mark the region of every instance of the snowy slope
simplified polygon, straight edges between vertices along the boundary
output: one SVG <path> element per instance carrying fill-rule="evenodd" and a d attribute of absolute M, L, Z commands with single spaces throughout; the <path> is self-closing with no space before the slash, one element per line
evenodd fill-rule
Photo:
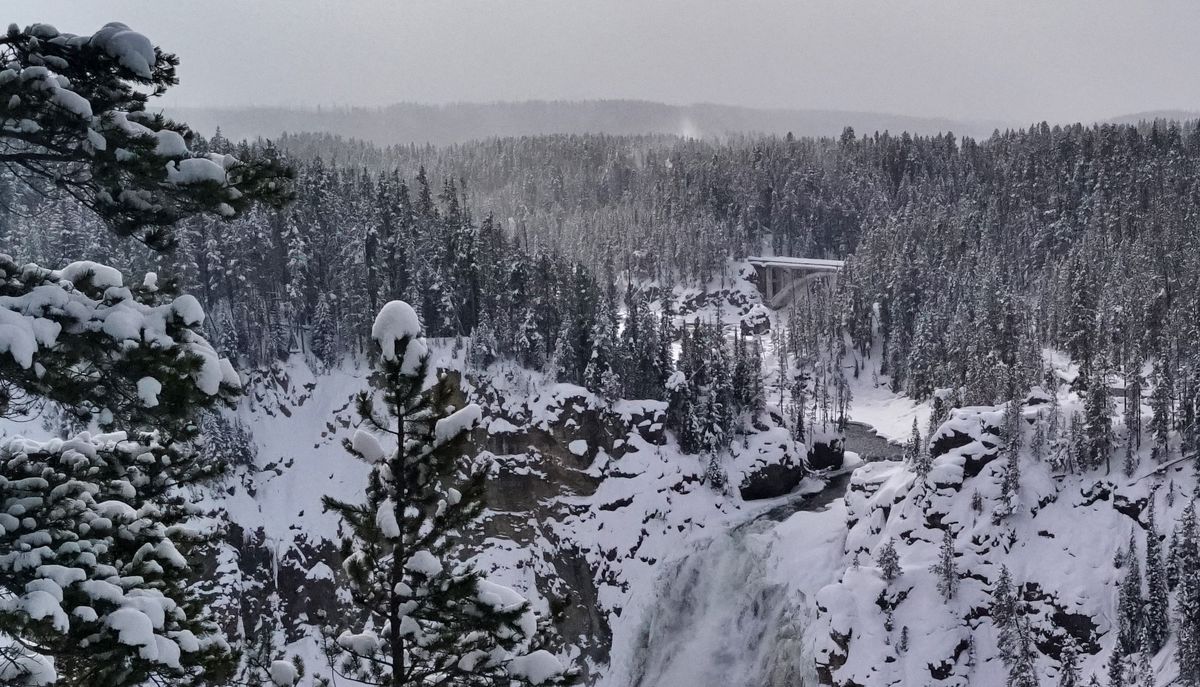
<path fill-rule="evenodd" d="M 1057 684 L 1062 649 L 1069 637 L 1079 649 L 1081 676 L 1106 682 L 1106 665 L 1116 640 L 1117 587 L 1126 572 L 1113 564 L 1133 536 L 1144 555 L 1149 507 L 1154 507 L 1160 530 L 1175 522 L 1190 499 L 1195 484 L 1191 466 L 1181 463 L 1127 477 L 1117 471 L 1064 474 L 1035 459 L 1028 447 L 1032 424 L 1045 406 L 1032 405 L 1024 409 L 1026 448 L 1020 454 L 1021 478 L 1015 513 L 997 521 L 993 516 L 1000 503 L 1005 459 L 998 456 L 1003 407 L 957 409 L 933 440 L 959 432 L 971 439 L 937 456 L 928 478 L 920 478 L 908 466 L 894 462 L 873 463 L 856 470 L 846 499 L 845 540 L 838 579 L 816 595 L 821 633 L 815 637 L 818 668 L 823 685 L 1004 685 L 1007 677 L 990 612 L 991 594 L 1002 565 L 1009 568 L 1032 631 L 1036 671 L 1043 684 Z M 937 575 L 931 571 L 947 529 L 953 537 L 959 584 L 954 596 L 946 601 L 937 589 Z M 902 569 L 897 579 L 887 582 L 874 560 L 887 540 L 894 542 Z M 1170 642 L 1152 661 L 1156 684 L 1166 684 L 1175 676 Z M 1064 410 L 1079 408 L 1079 399 L 1064 386 L 1058 390 Z M 1140 456 L 1142 466 L 1153 466 L 1147 445 Z"/>

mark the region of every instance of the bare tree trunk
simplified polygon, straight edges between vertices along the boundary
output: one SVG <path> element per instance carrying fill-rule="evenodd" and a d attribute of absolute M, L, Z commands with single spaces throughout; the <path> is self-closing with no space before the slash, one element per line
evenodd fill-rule
<path fill-rule="evenodd" d="M 394 488 L 393 493 L 393 505 L 394 515 L 399 531 L 399 536 L 393 547 L 392 564 L 390 572 L 390 588 L 388 592 L 392 672 L 391 683 L 393 687 L 403 687 L 408 683 L 405 662 L 405 643 L 400 631 L 400 599 L 397 591 L 403 581 L 406 556 L 404 518 L 404 504 L 407 494 L 406 476 L 404 470 L 404 451 L 405 435 L 403 410 L 401 411 L 397 431 L 397 447 L 391 467 Z"/>

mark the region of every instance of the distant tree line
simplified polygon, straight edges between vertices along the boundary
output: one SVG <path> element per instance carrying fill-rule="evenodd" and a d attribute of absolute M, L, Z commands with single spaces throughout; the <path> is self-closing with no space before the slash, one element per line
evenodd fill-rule
<path fill-rule="evenodd" d="M 16 254 L 54 264 L 81 255 L 99 255 L 134 272 L 152 269 L 179 276 L 212 313 L 207 328 L 219 348 L 253 367 L 300 349 L 324 364 L 364 351 L 370 315 L 386 299 L 401 298 L 416 305 L 431 336 L 470 336 L 478 362 L 507 358 L 611 395 L 667 399 L 664 342 L 681 338 L 649 313 L 673 284 L 702 282 L 721 272 L 727 260 L 768 249 L 784 254 L 851 259 L 834 303 L 810 328 L 821 333 L 826 359 L 835 360 L 844 332 L 865 356 L 876 333 L 890 385 L 919 399 L 953 388 L 956 403 L 994 403 L 1043 380 L 1042 347 L 1065 349 L 1080 366 L 1079 389 L 1120 378 L 1131 395 L 1145 389 L 1156 415 L 1149 432 L 1165 445 L 1175 432 L 1194 445 L 1200 378 L 1200 232 L 1195 231 L 1200 201 L 1200 135 L 1193 126 L 1159 125 L 1047 126 L 994 134 L 989 140 L 845 132 L 839 139 L 743 138 L 720 142 L 653 137 L 551 136 L 487 141 L 448 147 L 377 147 L 324 135 L 286 136 L 276 143 L 233 144 L 219 135 L 194 143 L 195 149 L 290 159 L 297 169 L 296 202 L 286 210 L 252 209 L 232 221 L 203 217 L 188 220 L 178 231 L 179 250 L 164 258 L 108 241 L 79 210 L 5 184 L 0 192 L 9 211 L 0 238 Z M 797 363 L 812 364 L 815 339 L 789 335 L 787 352 Z"/>

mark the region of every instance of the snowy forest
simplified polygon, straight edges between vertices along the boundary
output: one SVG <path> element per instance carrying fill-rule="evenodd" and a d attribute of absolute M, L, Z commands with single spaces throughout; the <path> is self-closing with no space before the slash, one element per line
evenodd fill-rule
<path fill-rule="evenodd" d="M 1154 120 L 1135 124 L 1033 124 L 978 138 L 845 129 L 840 137 L 548 134 L 454 144 L 386 146 L 319 132 L 237 142 L 160 115 L 154 101 L 177 83 L 178 57 L 122 23 L 80 37 L 44 24 L 8 28 L 0 43 L 0 686 L 595 685 L 602 687 L 965 685 L 1158 687 L 1200 684 L 1200 285 L 1200 128 L 1195 121 Z M 782 304 L 766 294 L 772 258 L 838 260 L 836 275 L 799 285 Z"/>

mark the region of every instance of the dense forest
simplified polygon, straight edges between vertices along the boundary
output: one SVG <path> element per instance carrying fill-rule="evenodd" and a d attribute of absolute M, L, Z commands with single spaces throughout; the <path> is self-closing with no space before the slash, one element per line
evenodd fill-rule
<path fill-rule="evenodd" d="M 729 269 L 727 260 L 761 252 L 849 259 L 835 302 L 837 327 L 865 352 L 876 327 L 893 387 L 921 400 L 949 387 L 966 403 L 992 403 L 1041 380 L 1043 346 L 1065 350 L 1082 369 L 1077 385 L 1117 377 L 1131 390 L 1155 386 L 1157 437 L 1179 427 L 1192 443 L 1200 384 L 1200 237 L 1194 228 L 1200 204 L 1200 134 L 1194 126 L 1156 125 L 1041 126 L 995 134 L 987 140 L 844 132 L 840 139 L 749 138 L 723 143 L 655 137 L 553 136 L 495 140 L 449 147 L 378 147 L 323 135 L 286 136 L 277 143 L 234 144 L 219 136 L 194 142 L 197 149 L 278 157 L 297 166 L 296 202 L 281 212 L 257 207 L 235 220 L 190 219 L 178 230 L 178 251 L 160 256 L 106 237 L 87 213 L 8 185 L 3 242 L 15 254 L 51 264 L 96 254 L 135 273 L 152 269 L 177 278 L 210 309 L 209 333 L 219 348 L 252 367 L 300 349 L 325 365 L 364 350 L 369 322 L 380 303 L 397 296 L 415 303 L 432 336 L 473 336 L 477 362 L 508 358 L 616 397 L 663 398 L 670 371 L 661 347 L 678 334 L 650 309 L 671 310 L 667 286 L 704 283 Z"/>

